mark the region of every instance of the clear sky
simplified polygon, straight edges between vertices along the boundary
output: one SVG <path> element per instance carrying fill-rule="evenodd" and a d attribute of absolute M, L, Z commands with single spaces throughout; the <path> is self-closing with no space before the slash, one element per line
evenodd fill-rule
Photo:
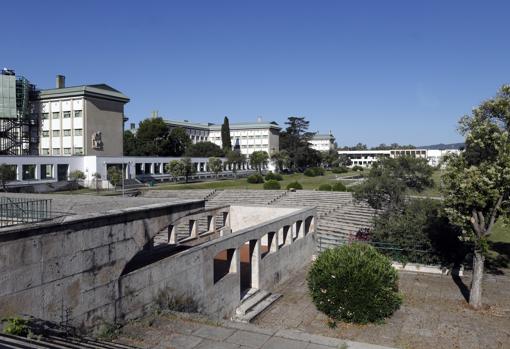
<path fill-rule="evenodd" d="M 221 122 L 226 114 L 232 122 L 255 121 L 257 116 L 282 124 L 288 116 L 305 116 L 311 123 L 311 131 L 333 132 L 340 146 L 362 142 L 372 146 L 383 142 L 421 145 L 462 141 L 456 130 L 456 120 L 484 99 L 494 95 L 499 86 L 510 81 L 510 29 L 508 21 L 510 1 L 410 1 L 375 0 L 371 1 L 278 1 L 221 1 L 126 1 L 49 1 L 3 1 L 0 8 L 0 24 L 2 31 L 0 46 L 0 65 L 14 69 L 42 88 L 54 87 L 56 74 L 65 74 L 67 85 L 107 83 L 131 97 L 125 111 L 131 122 L 138 122 L 155 110 L 167 118 L 200 122 Z"/>

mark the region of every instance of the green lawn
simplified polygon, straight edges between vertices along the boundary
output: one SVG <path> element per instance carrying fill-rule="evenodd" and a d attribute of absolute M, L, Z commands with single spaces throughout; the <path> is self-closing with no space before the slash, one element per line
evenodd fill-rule
<path fill-rule="evenodd" d="M 184 184 L 175 184 L 165 183 L 156 185 L 154 189 L 174 190 L 185 189 L 263 189 L 263 184 L 253 184 L 247 183 L 246 177 L 241 179 L 233 180 L 224 180 L 207 182 Z M 334 184 L 337 177 L 344 177 L 360 173 L 356 172 L 350 172 L 343 174 L 334 174 L 328 170 L 324 176 L 310 177 L 304 176 L 303 174 L 299 173 L 288 175 L 283 175 L 284 180 L 280 182 L 282 189 L 286 189 L 286 186 L 293 181 L 297 181 L 302 184 L 304 189 L 308 189 L 310 190 L 317 189 L 320 185 L 325 183 Z"/>
<path fill-rule="evenodd" d="M 510 222 L 504 222 L 503 220 L 499 219 L 493 229 L 493 233 L 489 236 L 489 240 L 493 242 L 497 242 L 510 243 Z"/>

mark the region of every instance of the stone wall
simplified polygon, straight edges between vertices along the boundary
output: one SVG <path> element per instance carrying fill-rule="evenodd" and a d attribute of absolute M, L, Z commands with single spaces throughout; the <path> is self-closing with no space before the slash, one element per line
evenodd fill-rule
<path fill-rule="evenodd" d="M 157 300 L 163 295 L 174 297 L 177 301 L 186 299 L 196 305 L 199 312 L 219 318 L 230 316 L 239 303 L 241 291 L 240 278 L 240 248 L 251 241 L 254 247 L 252 261 L 252 287 L 269 289 L 279 282 L 284 281 L 293 273 L 303 268 L 310 262 L 315 250 L 315 208 L 307 209 L 284 209 L 285 213 L 280 216 L 192 248 L 169 257 L 122 276 L 119 281 L 120 294 L 116 309 L 119 319 L 126 320 L 135 318 L 154 307 L 158 307 Z M 216 283 L 214 281 L 214 258 L 219 252 L 235 248 L 231 271 Z M 275 232 L 270 252 L 262 257 L 259 247 L 267 240 L 267 233 Z M 288 230 L 287 239 L 279 243 L 277 236 L 286 226 Z M 259 207 L 250 207 L 251 212 L 256 211 Z M 273 208 L 274 213 L 280 209 Z"/>
<path fill-rule="evenodd" d="M 20 314 L 30 315 L 51 321 L 68 323 L 78 326 L 92 326 L 101 322 L 113 322 L 117 317 L 115 304 L 118 297 L 118 280 L 125 266 L 137 252 L 159 232 L 184 216 L 198 212 L 204 208 L 204 201 L 194 201 L 176 204 L 156 204 L 92 214 L 68 216 L 59 220 L 0 229 L 0 318 Z"/>

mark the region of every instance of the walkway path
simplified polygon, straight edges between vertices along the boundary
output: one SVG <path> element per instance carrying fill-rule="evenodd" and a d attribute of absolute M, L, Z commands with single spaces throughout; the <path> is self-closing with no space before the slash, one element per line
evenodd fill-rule
<path fill-rule="evenodd" d="M 386 347 L 343 340 L 305 333 L 300 331 L 280 329 L 264 329 L 254 325 L 224 321 L 220 323 L 214 323 L 204 318 L 183 314 L 179 315 L 169 314 L 146 319 L 129 324 L 122 329 L 122 333 L 117 342 L 142 348 L 161 349 L 277 349 L 391 349 Z"/>

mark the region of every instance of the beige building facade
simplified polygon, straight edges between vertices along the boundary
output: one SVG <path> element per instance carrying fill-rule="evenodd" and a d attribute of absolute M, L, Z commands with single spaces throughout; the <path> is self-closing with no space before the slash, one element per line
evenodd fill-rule
<path fill-rule="evenodd" d="M 120 92 L 105 84 L 64 87 L 62 81 L 57 80 L 57 88 L 40 91 L 34 105 L 40 116 L 41 121 L 39 151 L 39 155 L 65 156 L 78 155 L 121 156 L 123 151 L 124 106 L 130 99 Z"/>

